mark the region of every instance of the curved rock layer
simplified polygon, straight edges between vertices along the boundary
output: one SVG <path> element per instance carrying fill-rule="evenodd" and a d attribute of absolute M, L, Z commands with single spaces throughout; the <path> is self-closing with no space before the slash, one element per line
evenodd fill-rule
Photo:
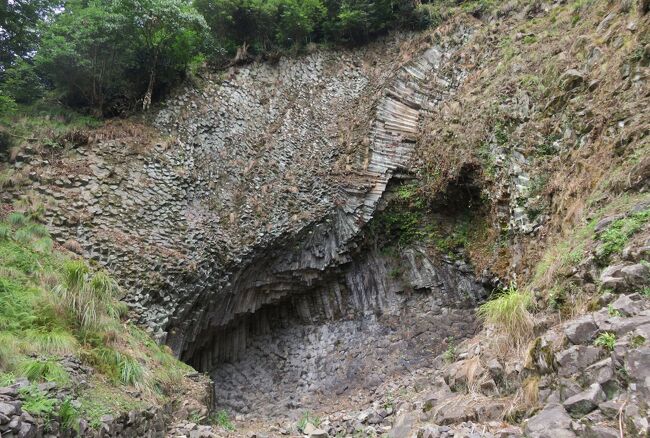
<path fill-rule="evenodd" d="M 208 78 L 166 102 L 154 117 L 158 132 L 140 132 L 138 126 L 111 134 L 109 125 L 94 143 L 82 145 L 52 166 L 43 161 L 42 172 L 34 173 L 34 190 L 61 201 L 48 212 L 57 240 L 110 268 L 124 283 L 133 312 L 182 358 L 205 371 L 222 362 L 236 360 L 249 342 L 238 340 L 224 345 L 224 334 L 257 318 L 249 316 L 261 309 L 269 313 L 281 303 L 331 298 L 339 290 L 342 301 L 319 309 L 327 318 L 302 318 L 302 322 L 332 321 L 385 310 L 381 297 L 392 291 L 381 284 L 386 272 L 372 274 L 361 232 L 375 213 L 389 182 L 398 172 L 407 172 L 422 119 L 453 94 L 465 74 L 454 59 L 471 30 L 463 27 L 450 28 L 435 44 L 422 38 L 398 38 L 349 52 L 317 52 L 298 59 L 284 59 L 275 65 L 256 64 L 230 70 L 219 77 Z M 471 288 L 469 301 L 459 298 L 458 308 L 467 309 L 483 292 L 479 286 Z M 453 295 L 455 280 L 409 288 L 435 291 L 442 285 Z M 358 305 L 360 296 L 365 296 L 377 306 Z M 243 330 L 245 337 L 264 335 L 258 330 Z M 38 168 L 39 158 L 22 157 Z"/>
<path fill-rule="evenodd" d="M 215 354 L 221 341 L 217 340 L 215 345 L 210 345 L 215 330 L 236 320 L 238 315 L 253 313 L 265 305 L 275 303 L 289 295 L 325 287 L 340 276 L 342 267 L 350 263 L 359 241 L 358 236 L 361 229 L 372 217 L 389 181 L 397 170 L 406 170 L 413 150 L 421 116 L 451 93 L 463 74 L 453 69 L 444 69 L 445 63 L 453 53 L 453 49 L 436 46 L 426 49 L 416 61 L 407 64 L 396 72 L 378 100 L 372 104 L 375 108 L 370 130 L 364 140 L 367 147 L 361 167 L 352 169 L 344 175 L 328 175 L 332 197 L 320 195 L 319 202 L 328 209 L 295 233 L 284 233 L 264 250 L 258 251 L 247 261 L 240 262 L 236 271 L 228 277 L 229 283 L 220 286 L 221 290 L 216 299 L 198 299 L 190 310 L 171 324 L 180 328 L 170 330 L 170 341 L 184 358 L 202 369 L 210 369 L 220 354 Z M 207 141 L 201 136 L 202 128 L 196 128 L 197 134 L 202 145 Z M 215 297 L 214 290 L 208 289 L 206 296 Z M 310 183 L 301 183 L 299 187 L 309 187 Z"/>
<path fill-rule="evenodd" d="M 372 390 L 389 376 L 408 372 L 412 369 L 429 366 L 440 351 L 477 332 L 474 309 L 479 301 L 485 297 L 486 289 L 473 277 L 471 268 L 463 263 L 439 260 L 429 257 L 423 249 L 413 248 L 404 251 L 400 257 L 382 255 L 371 250 L 360 260 L 351 263 L 341 275 L 312 291 L 290 297 L 239 318 L 210 336 L 198 357 L 204 363 L 194 363 L 201 368 L 213 368 L 217 405 L 239 412 L 261 412 L 273 416 L 285 416 L 287 409 L 307 408 L 321 409 L 333 400 L 332 395 L 348 394 L 348 390 Z"/>

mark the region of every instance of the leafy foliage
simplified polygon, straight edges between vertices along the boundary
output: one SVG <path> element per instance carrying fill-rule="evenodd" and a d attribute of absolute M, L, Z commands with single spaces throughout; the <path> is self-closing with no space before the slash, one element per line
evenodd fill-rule
<path fill-rule="evenodd" d="M 46 393 L 34 385 L 30 385 L 19 390 L 24 402 L 22 408 L 26 411 L 33 415 L 48 417 L 53 414 L 57 401 L 57 399 L 49 398 Z"/>
<path fill-rule="evenodd" d="M 594 342 L 594 345 L 601 347 L 609 351 L 613 350 L 617 339 L 615 333 L 604 332 L 599 335 Z"/>
<path fill-rule="evenodd" d="M 233 55 L 238 48 L 250 47 L 252 52 L 258 54 L 270 50 L 300 45 L 310 42 L 361 43 L 375 36 L 397 27 L 416 28 L 427 23 L 417 13 L 416 2 L 412 1 L 397 2 L 388 0 L 194 0 L 195 6 L 206 18 L 214 39 L 228 54 Z"/>
<path fill-rule="evenodd" d="M 96 0 L 87 2 L 76 1 L 68 2 L 63 12 L 45 29 L 41 45 L 36 57 L 36 66 L 42 74 L 64 92 L 67 102 L 76 106 L 91 106 L 100 114 L 116 112 L 121 100 L 127 105 L 139 97 L 147 90 L 152 92 L 156 79 L 164 86 L 172 84 L 180 77 L 191 60 L 198 52 L 206 26 L 202 17 L 184 0 L 124 0 L 113 2 Z"/>

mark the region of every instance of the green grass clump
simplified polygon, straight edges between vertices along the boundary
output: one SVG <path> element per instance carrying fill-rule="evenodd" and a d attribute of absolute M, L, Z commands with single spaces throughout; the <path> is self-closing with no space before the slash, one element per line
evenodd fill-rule
<path fill-rule="evenodd" d="M 302 414 L 296 426 L 298 430 L 302 432 L 305 428 L 308 423 L 316 427 L 320 426 L 321 420 L 319 417 L 313 415 L 307 411 Z"/>
<path fill-rule="evenodd" d="M 517 347 L 521 346 L 531 338 L 533 330 L 533 318 L 530 310 L 532 306 L 532 298 L 531 294 L 525 291 L 518 291 L 516 285 L 512 284 L 497 297 L 480 306 L 477 315 L 487 323 L 494 326 L 505 334 L 513 346 Z"/>
<path fill-rule="evenodd" d="M 94 368 L 92 396 L 86 396 L 87 388 L 70 388 L 79 392 L 82 405 L 78 410 L 65 401 L 58 407 L 59 420 L 66 427 L 77 424 L 75 411 L 98 427 L 102 415 L 118 414 L 127 410 L 144 409 L 148 405 L 162 402 L 165 396 L 174 393 L 183 382 L 185 374 L 193 370 L 176 359 L 168 348 L 158 346 L 144 331 L 122 321 L 127 309 L 126 305 L 117 300 L 122 293 L 116 282 L 104 272 L 91 270 L 86 263 L 54 250 L 46 229 L 20 213 L 13 213 L 0 220 L 0 314 L 0 385 L 11 384 L 16 378 L 25 377 L 32 382 L 55 382 L 62 387 L 70 387 L 73 382 L 60 363 L 63 356 L 73 356 Z M 43 395 L 31 390 L 26 395 L 31 414 L 45 417 L 51 415 L 53 406 Z M 141 401 L 125 392 L 123 386 L 134 386 L 140 389 Z"/>
<path fill-rule="evenodd" d="M 220 427 L 227 431 L 235 431 L 235 427 L 230 418 L 228 414 L 225 410 L 221 410 L 209 416 L 209 422 L 212 424 Z"/>
<path fill-rule="evenodd" d="M 31 381 L 36 382 L 44 382 L 42 381 L 54 382 L 61 386 L 67 386 L 70 382 L 70 376 L 60 364 L 54 358 L 32 358 L 24 360 L 20 365 L 19 370 L 20 374 L 26 377 Z"/>
<path fill-rule="evenodd" d="M 644 225 L 650 220 L 650 209 L 648 209 L 615 221 L 597 238 L 601 243 L 597 253 L 598 261 L 603 265 L 607 263 L 612 255 L 616 254 L 621 252 L 631 237 L 636 233 L 641 230 Z"/>
<path fill-rule="evenodd" d="M 617 339 L 615 333 L 605 332 L 599 335 L 594 342 L 595 346 L 601 347 L 609 351 L 613 350 Z"/>

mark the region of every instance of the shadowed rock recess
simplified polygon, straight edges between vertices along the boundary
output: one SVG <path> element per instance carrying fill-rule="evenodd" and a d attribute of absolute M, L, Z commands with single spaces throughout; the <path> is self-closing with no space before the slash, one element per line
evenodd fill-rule
<path fill-rule="evenodd" d="M 383 203 L 382 198 L 391 180 L 407 174 L 422 120 L 453 94 L 466 75 L 454 57 L 471 31 L 461 26 L 436 42 L 395 39 L 348 52 L 319 52 L 297 59 L 283 59 L 277 64 L 255 64 L 231 70 L 173 96 L 154 116 L 154 124 L 166 137 L 152 147 L 107 139 L 92 146 L 78 146 L 76 156 L 65 161 L 72 171 L 68 178 L 49 181 L 46 171 L 33 187 L 56 199 L 67 199 L 49 212 L 58 242 L 77 241 L 85 254 L 113 270 L 130 292 L 126 298 L 138 318 L 183 359 L 200 370 L 214 373 L 219 402 L 239 411 L 249 411 L 256 402 L 298 407 L 326 389 L 344 393 L 350 386 L 373 387 L 390 373 L 407 371 L 414 363 L 429 360 L 442 350 L 442 339 L 468 337 L 476 332 L 473 310 L 487 291 L 467 264 L 430 257 L 425 250 L 413 246 L 390 258 L 366 243 L 362 232 Z M 416 55 L 395 66 L 403 43 Z"/>

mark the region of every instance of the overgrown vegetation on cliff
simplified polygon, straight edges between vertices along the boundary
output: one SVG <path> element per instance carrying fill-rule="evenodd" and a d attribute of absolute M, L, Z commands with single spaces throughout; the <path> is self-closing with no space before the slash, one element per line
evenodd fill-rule
<path fill-rule="evenodd" d="M 16 211 L 9 214 L 0 221 L 0 387 L 11 384 L 24 377 L 30 384 L 22 385 L 21 396 L 25 402 L 24 409 L 33 415 L 45 417 L 60 416 L 70 429 L 78 426 L 78 419 L 83 416 L 95 427 L 103 415 L 146 407 L 150 404 L 158 404 L 182 383 L 184 376 L 191 368 L 175 359 L 167 348 L 158 346 L 145 332 L 124 320 L 126 305 L 118 301 L 121 292 L 114 280 L 103 271 L 92 269 L 82 260 L 74 259 L 56 248 L 45 227 L 34 220 L 39 213 L 32 211 L 30 216 Z M 68 396 L 54 397 L 37 385 L 44 382 L 55 383 L 58 393 Z"/>
<path fill-rule="evenodd" d="M 262 56 L 277 56 L 291 50 L 299 50 L 310 43 L 357 45 L 395 29 L 422 29 L 443 19 L 446 9 L 457 6 L 458 2 L 447 0 L 418 1 L 370 0 L 193 0 L 39 0 L 32 2 L 19 1 L 4 3 L 0 24 L 0 117 L 10 115 L 20 109 L 15 105 L 29 105 L 47 96 L 51 102 L 57 102 L 101 116 L 124 115 L 141 108 L 147 109 L 154 98 L 165 95 L 170 88 L 207 62 L 218 66 Z M 480 11 L 488 3 L 476 0 L 461 2 L 469 11 Z"/>

